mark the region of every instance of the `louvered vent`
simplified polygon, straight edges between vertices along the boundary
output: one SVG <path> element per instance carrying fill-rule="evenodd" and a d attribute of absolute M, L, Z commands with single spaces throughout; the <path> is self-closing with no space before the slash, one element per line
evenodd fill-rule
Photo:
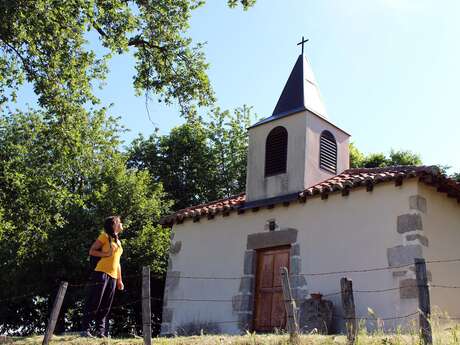
<path fill-rule="evenodd" d="M 320 138 L 320 168 L 325 170 L 336 175 L 337 171 L 337 144 L 333 135 L 328 131 L 323 131 Z"/>
<path fill-rule="evenodd" d="M 286 172 L 287 160 L 287 151 L 288 135 L 287 131 L 284 127 L 278 126 L 273 129 L 269 134 L 266 141 L 265 166 L 265 177 L 280 174 Z"/>

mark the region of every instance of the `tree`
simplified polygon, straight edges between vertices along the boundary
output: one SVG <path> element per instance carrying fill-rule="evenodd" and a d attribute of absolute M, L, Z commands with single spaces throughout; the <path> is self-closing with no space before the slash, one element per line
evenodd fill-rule
<path fill-rule="evenodd" d="M 153 179 L 162 183 L 168 196 L 174 203 L 173 209 L 182 208 L 202 202 L 208 198 L 215 197 L 213 185 L 208 179 L 208 173 L 213 169 L 211 151 L 207 144 L 207 133 L 200 121 L 188 121 L 187 123 L 172 129 L 169 135 L 160 136 L 156 132 L 146 140 L 141 136 L 134 141 L 128 165 L 137 168 L 147 167 Z"/>
<path fill-rule="evenodd" d="M 158 0 L 50 1 L 46 0 L 28 1 L 1 0 L 0 5 L 0 88 L 0 102 L 15 101 L 18 87 L 26 82 L 32 84 L 41 107 L 63 117 L 68 117 L 85 105 L 99 103 L 92 89 L 95 83 L 104 79 L 108 73 L 107 62 L 113 54 L 125 54 L 133 48 L 137 72 L 134 78 L 134 87 L 138 93 L 156 93 L 161 101 L 168 103 L 176 100 L 185 111 L 195 104 L 208 105 L 213 102 L 214 96 L 206 72 L 208 66 L 202 51 L 203 44 L 192 45 L 192 40 L 186 36 L 192 11 L 205 3 L 201 0 Z M 228 5 L 233 8 L 240 4 L 246 9 L 254 4 L 255 0 L 229 0 Z M 103 53 L 98 53 L 94 39 L 89 46 L 87 37 L 98 36 Z"/>
<path fill-rule="evenodd" d="M 363 167 L 368 168 L 372 168 L 385 167 L 391 165 L 389 159 L 382 153 L 372 153 L 367 156 L 365 156 L 363 163 Z"/>
<path fill-rule="evenodd" d="M 252 117 L 251 108 L 244 106 L 234 110 L 233 114 L 228 111 L 221 111 L 218 107 L 209 114 L 210 122 L 204 122 L 201 118 L 192 116 L 183 125 L 173 128 L 169 134 L 161 136 L 154 132 L 147 140 L 141 136 L 134 141 L 129 149 L 128 167 L 148 170 L 154 181 L 162 183 L 169 198 L 174 202 L 173 209 L 175 210 L 233 195 L 244 191 L 246 180 L 246 165 L 248 140 L 246 129 L 249 125 Z"/>
<path fill-rule="evenodd" d="M 125 252 L 123 259 L 123 274 L 126 278 L 126 285 L 133 291 L 140 291 L 138 279 L 129 277 L 139 277 L 141 265 L 149 265 L 156 275 L 161 276 L 166 268 L 166 255 L 169 242 L 169 230 L 158 226 L 158 219 L 167 212 L 169 204 L 165 199 L 161 184 L 153 182 L 147 171 L 131 171 L 126 168 L 126 157 L 118 150 L 120 129 L 115 120 L 107 119 L 104 112 L 96 112 L 85 118 L 81 113 L 77 122 L 72 116 L 64 123 L 45 112 L 31 111 L 27 113 L 10 114 L 0 119 L 0 286 L 0 333 L 30 334 L 36 332 L 43 332 L 47 315 L 59 281 L 66 280 L 74 284 L 70 286 L 62 307 L 67 318 L 61 318 L 58 330 L 70 329 L 77 330 L 81 317 L 81 309 L 84 289 L 74 283 L 84 284 L 88 275 L 88 249 L 101 230 L 103 220 L 107 215 L 121 214 L 127 229 L 122 240 Z M 115 333 L 127 326 L 141 323 L 133 320 L 125 320 L 115 325 Z M 130 302 L 139 295 L 117 298 L 117 303 Z M 140 305 L 130 305 L 131 310 Z"/>
<path fill-rule="evenodd" d="M 421 165 L 422 161 L 419 155 L 408 150 L 403 150 L 397 151 L 391 150 L 390 152 L 388 165 Z"/>
<path fill-rule="evenodd" d="M 445 175 L 450 177 L 451 178 L 460 183 L 460 173 L 449 173 L 449 172 L 452 167 L 447 165 L 439 165 L 438 168 L 439 168 L 441 173 Z"/>
<path fill-rule="evenodd" d="M 362 167 L 364 164 L 365 157 L 363 153 L 359 151 L 353 142 L 352 141 L 349 145 L 350 166 L 352 168 Z"/>
<path fill-rule="evenodd" d="M 240 193 L 245 190 L 246 182 L 247 159 L 248 139 L 247 129 L 250 125 L 253 118 L 252 108 L 245 105 L 242 107 L 236 108 L 232 115 L 229 110 L 223 111 L 217 107 L 210 115 L 210 121 L 208 125 L 209 140 L 214 160 L 214 164 L 217 168 L 216 176 L 214 178 L 216 187 L 218 185 L 217 198 L 223 198 Z"/>
<path fill-rule="evenodd" d="M 150 177 L 149 170 L 127 169 L 126 158 L 118 148 L 120 127 L 116 120 L 107 117 L 107 109 L 101 107 L 93 91 L 94 86 L 101 85 L 108 72 L 107 61 L 115 54 L 134 53 L 136 68 L 134 87 L 138 93 L 156 94 L 162 102 L 180 104 L 184 115 L 193 113 L 194 107 L 213 104 L 214 96 L 206 72 L 208 66 L 202 51 L 202 44 L 193 45 L 187 33 L 192 11 L 205 2 L 200 0 L 186 0 L 22 1 L 0 0 L 0 140 L 0 301 L 0 333 L 28 334 L 43 331 L 57 283 L 63 279 L 83 283 L 87 277 L 86 263 L 88 247 L 101 230 L 102 221 L 108 214 L 120 214 L 128 229 L 125 235 L 124 275 L 138 277 L 140 266 L 149 265 L 160 280 L 166 266 L 169 230 L 158 226 L 159 217 L 170 210 L 159 176 Z M 180 172 L 175 176 L 173 167 L 188 169 L 197 184 L 196 195 L 189 194 L 190 201 L 217 195 L 218 187 L 203 184 L 202 169 L 212 171 L 212 151 L 207 128 L 199 129 L 198 122 L 190 123 L 190 127 L 178 130 L 169 140 L 161 138 L 161 152 L 169 157 L 171 186 L 177 186 L 181 181 Z M 61 318 L 57 329 L 76 329 L 80 321 L 83 290 L 74 285 L 67 294 L 63 307 L 65 318 Z M 26 83 L 31 84 L 38 99 L 39 109 L 15 112 L 1 106 L 16 102 L 18 89 Z M 190 153 L 191 161 L 173 162 L 181 146 L 203 150 Z M 114 325 L 125 327 L 140 325 L 138 313 L 132 312 L 127 319 Z M 242 6 L 245 10 L 254 4 L 255 0 L 227 0 L 230 7 Z M 137 293 L 139 281 L 135 279 L 126 283 Z M 118 300 L 125 303 L 134 297 L 126 294 Z M 160 297 L 162 286 L 158 284 L 155 297 Z M 129 310 L 139 309 L 140 304 L 130 304 Z M 197 165 L 198 154 L 205 158 Z"/>
<path fill-rule="evenodd" d="M 388 157 L 383 153 L 372 153 L 367 156 L 360 152 L 353 143 L 350 143 L 350 167 L 353 168 L 371 168 L 391 166 L 406 165 L 421 165 L 422 163 L 421 159 L 419 155 L 407 150 L 401 150 L 399 151 L 391 150 Z"/>

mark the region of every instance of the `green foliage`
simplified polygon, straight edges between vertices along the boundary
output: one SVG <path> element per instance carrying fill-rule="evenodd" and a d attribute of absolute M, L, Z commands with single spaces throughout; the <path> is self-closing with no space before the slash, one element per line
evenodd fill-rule
<path fill-rule="evenodd" d="M 460 182 L 460 173 L 450 173 L 450 171 L 452 167 L 447 165 L 438 165 L 438 167 L 441 173 L 449 177 L 458 182 Z"/>
<path fill-rule="evenodd" d="M 398 151 L 391 150 L 389 156 L 387 156 L 383 153 L 372 153 L 366 156 L 361 152 L 357 149 L 354 143 L 350 143 L 350 168 L 372 168 L 392 166 L 405 165 L 421 165 L 422 163 L 420 156 L 410 151 L 406 151 L 402 150 Z"/>
<path fill-rule="evenodd" d="M 248 138 L 247 129 L 251 125 L 251 120 L 255 118 L 251 111 L 251 107 L 245 106 L 236 108 L 232 115 L 228 110 L 222 111 L 218 108 L 213 111 L 210 115 L 210 121 L 207 125 L 210 145 L 213 157 L 213 163 L 216 168 L 215 177 L 214 177 L 217 188 L 217 197 L 221 198 L 234 195 L 245 191 L 246 182 Z"/>
<path fill-rule="evenodd" d="M 352 141 L 349 145 L 350 162 L 350 166 L 351 168 L 355 168 L 362 167 L 364 164 L 365 157 L 363 153 L 359 151 L 353 142 Z"/>
<path fill-rule="evenodd" d="M 273 334 L 258 334 L 248 331 L 243 335 L 231 335 L 223 334 L 213 335 L 183 336 L 168 338 L 161 337 L 152 339 L 152 343 L 156 345 L 213 345 L 217 344 L 240 345 L 285 345 L 292 344 L 289 334 L 281 332 L 277 332 Z M 359 336 L 356 340 L 355 345 L 418 345 L 423 344 L 418 327 L 415 325 L 411 325 L 403 332 L 399 328 L 392 332 L 368 332 L 363 329 L 365 325 L 359 329 Z M 457 323 L 452 322 L 433 329 L 433 344 L 440 345 L 460 345 L 460 328 Z M 344 345 L 348 343 L 345 335 L 341 334 L 322 335 L 316 334 L 300 334 L 298 341 L 298 345 Z M 98 345 L 102 342 L 98 339 L 83 339 L 76 336 L 68 335 L 70 336 L 54 336 L 51 341 L 50 345 L 67 343 L 75 345 Z M 40 345 L 43 337 L 39 336 L 27 338 L 10 340 L 16 345 Z M 110 343 L 116 345 L 140 345 L 144 342 L 141 338 L 135 339 L 125 339 L 111 339 Z"/>
<path fill-rule="evenodd" d="M 82 113 L 63 122 L 44 112 L 34 112 L 9 114 L 0 119 L 0 286 L 0 300 L 8 300 L 0 304 L 0 333 L 15 331 L 24 334 L 43 331 L 47 314 L 59 280 L 84 283 L 88 275 L 88 248 L 102 229 L 103 218 L 112 214 L 121 214 L 127 229 L 122 235 L 125 252 L 122 263 L 124 276 L 140 275 L 140 266 L 148 265 L 160 276 L 166 269 L 166 253 L 169 243 L 169 231 L 158 226 L 158 220 L 168 210 L 161 184 L 153 182 L 147 171 L 131 171 L 126 168 L 126 158 L 117 149 L 119 143 L 118 134 L 121 130 L 114 119 L 107 119 L 104 110 L 90 114 Z M 69 288 L 63 308 L 74 313 L 67 317 L 67 325 L 61 322 L 58 329 L 76 327 L 81 319 L 81 306 L 83 288 Z M 134 288 L 137 283 L 127 280 L 125 284 Z M 22 298 L 10 299 L 24 294 L 30 295 Z"/>
<path fill-rule="evenodd" d="M 161 181 L 169 198 L 174 201 L 174 210 L 240 193 L 245 190 L 247 149 L 248 142 L 246 129 L 249 125 L 252 116 L 250 107 L 243 106 L 232 113 L 215 108 L 209 116 L 209 122 L 204 122 L 201 118 L 190 116 L 186 123 L 173 129 L 168 135 L 160 136 L 157 132 L 145 139 L 141 136 L 134 141 L 129 150 L 129 166 L 149 171 L 154 181 Z"/>
<path fill-rule="evenodd" d="M 133 141 L 129 164 L 138 168 L 147 167 L 153 179 L 162 182 L 169 199 L 174 200 L 174 209 L 202 201 L 203 195 L 211 197 L 212 193 L 212 187 L 202 174 L 211 169 L 211 152 L 207 145 L 205 129 L 199 121 L 187 123 L 172 130 L 169 135 L 161 136 L 154 132 L 146 141 L 142 136 Z"/>
<path fill-rule="evenodd" d="M 390 152 L 388 164 L 391 165 L 421 165 L 422 161 L 419 155 L 408 150 L 403 150 L 397 151 L 391 150 Z"/>
<path fill-rule="evenodd" d="M 391 165 L 389 159 L 388 160 L 384 153 L 372 153 L 365 157 L 365 158 L 363 162 L 364 167 L 367 168 L 375 168 L 389 166 Z"/>
<path fill-rule="evenodd" d="M 104 80 L 108 72 L 107 61 L 115 54 L 126 54 L 130 49 L 134 50 L 137 72 L 134 78 L 134 86 L 137 92 L 156 93 L 163 102 L 177 101 L 185 112 L 195 104 L 206 105 L 213 103 L 214 97 L 206 71 L 208 67 L 202 50 L 203 44 L 193 45 L 187 34 L 192 11 L 205 3 L 201 0 L 114 0 L 96 1 L 92 0 L 58 1 L 39 0 L 35 1 L 23 1 L 1 0 L 0 5 L 0 88 L 0 102 L 15 101 L 18 88 L 25 82 L 31 83 L 38 98 L 40 106 L 56 114 L 66 117 L 81 109 L 84 104 L 99 102 L 93 91 L 93 86 L 98 81 Z M 240 3 L 245 10 L 254 4 L 255 0 L 229 0 L 228 5 L 234 7 Z M 103 52 L 98 55 L 94 39 L 89 45 L 88 34 L 97 35 Z"/>
<path fill-rule="evenodd" d="M 459 182 L 460 182 L 460 173 L 454 173 L 452 176 L 452 178 Z"/>
<path fill-rule="evenodd" d="M 239 3 L 240 4 L 242 5 L 244 10 L 246 10 L 250 7 L 254 5 L 256 2 L 256 0 L 228 0 L 228 6 L 232 8 L 237 7 Z"/>

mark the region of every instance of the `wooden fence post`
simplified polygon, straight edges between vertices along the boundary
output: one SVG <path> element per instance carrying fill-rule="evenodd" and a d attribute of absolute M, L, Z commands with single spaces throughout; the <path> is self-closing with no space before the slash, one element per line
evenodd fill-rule
<path fill-rule="evenodd" d="M 48 324 L 45 333 L 42 345 L 48 345 L 49 342 L 53 334 L 63 300 L 69 283 L 64 281 L 60 283 L 58 292 L 56 297 L 54 301 L 52 311 L 48 320 Z"/>
<path fill-rule="evenodd" d="M 143 337 L 145 345 L 151 345 L 152 338 L 151 321 L 151 306 L 150 283 L 150 269 L 148 266 L 144 266 L 142 270 L 142 309 L 143 331 Z"/>
<path fill-rule="evenodd" d="M 297 310 L 295 301 L 292 297 L 292 292 L 290 286 L 289 275 L 288 271 L 286 267 L 281 267 L 280 270 L 285 306 L 287 318 L 287 327 L 290 334 L 290 340 L 291 344 L 299 344 L 299 329 L 298 325 L 296 312 Z"/>
<path fill-rule="evenodd" d="M 426 264 L 425 259 L 415 258 L 415 265 L 416 281 L 418 289 L 419 308 L 420 312 L 419 319 L 419 325 L 421 333 L 423 344 L 428 345 L 432 345 L 432 331 L 430 321 L 431 310 L 430 305 L 430 299 L 427 275 Z"/>
<path fill-rule="evenodd" d="M 347 336 L 348 344 L 355 344 L 357 332 L 357 323 L 355 311 L 355 307 L 353 293 L 352 281 L 345 278 L 341 278 L 341 288 L 342 304 L 344 313 L 344 317 L 346 324 Z"/>

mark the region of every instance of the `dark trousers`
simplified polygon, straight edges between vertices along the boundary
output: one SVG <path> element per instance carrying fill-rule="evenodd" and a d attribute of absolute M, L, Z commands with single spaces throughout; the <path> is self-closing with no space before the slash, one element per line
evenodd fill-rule
<path fill-rule="evenodd" d="M 95 319 L 97 332 L 98 330 L 101 335 L 108 335 L 107 318 L 114 298 L 116 285 L 116 279 L 103 272 L 93 271 L 91 274 L 87 288 L 87 296 L 84 308 L 84 312 L 82 326 L 82 331 L 88 331 L 91 320 Z"/>

